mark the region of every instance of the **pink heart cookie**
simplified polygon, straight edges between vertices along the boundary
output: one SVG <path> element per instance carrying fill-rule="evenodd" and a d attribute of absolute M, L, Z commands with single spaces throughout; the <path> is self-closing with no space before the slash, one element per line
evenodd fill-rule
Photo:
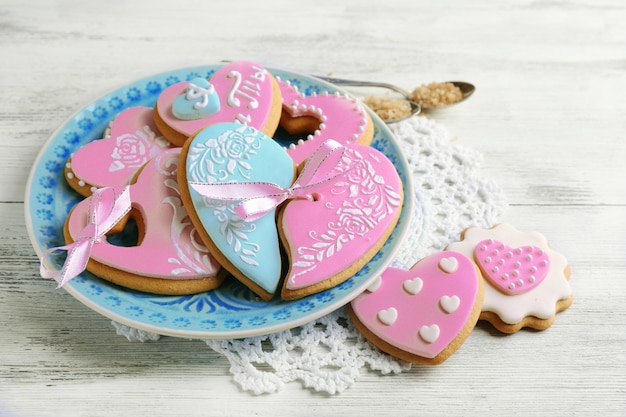
<path fill-rule="evenodd" d="M 87 269 L 97 276 L 128 288 L 151 293 L 175 295 L 197 293 L 218 287 L 225 277 L 225 273 L 212 255 L 199 239 L 182 202 L 176 180 L 176 170 L 180 149 L 176 148 L 169 151 L 147 163 L 129 189 L 132 209 L 129 216 L 123 219 L 114 227 L 113 232 L 120 232 L 124 227 L 129 217 L 136 220 L 139 231 L 139 240 L 135 246 L 118 246 L 105 239 L 100 239 L 93 245 Z M 92 196 L 83 200 L 74 207 L 66 220 L 65 231 L 66 242 L 71 243 L 80 237 L 87 224 Z M 114 188 L 119 195 L 125 187 L 119 186 Z"/>
<path fill-rule="evenodd" d="M 420 261 L 408 271 L 390 267 L 382 274 L 380 286 L 373 290 L 367 290 L 352 301 L 349 307 L 350 315 L 357 327 L 367 339 L 382 350 L 407 361 L 423 364 L 438 364 L 444 361 L 461 346 L 477 322 L 483 295 L 482 280 L 474 263 L 467 257 L 457 252 L 445 251 L 430 256 Z"/>
<path fill-rule="evenodd" d="M 306 139 L 300 139 L 297 144 L 290 145 L 287 151 L 297 165 L 306 160 L 326 139 L 332 139 L 344 145 L 355 144 L 369 145 L 373 137 L 373 123 L 362 104 L 355 99 L 339 93 L 333 94 L 326 93 L 307 96 L 303 95 L 296 87 L 285 81 L 277 79 L 283 102 L 283 111 L 280 123 L 283 128 L 292 134 L 307 134 Z"/>
<path fill-rule="evenodd" d="M 294 200 L 285 206 L 279 217 L 279 222 L 282 240 L 289 256 L 289 268 L 282 292 L 283 299 L 293 299 L 329 288 L 351 277 L 378 252 L 397 223 L 403 200 L 402 185 L 394 166 L 383 154 L 371 147 L 353 144 L 345 146 L 345 153 L 341 164 L 336 167 L 337 171 L 344 171 L 344 175 L 316 192 L 311 200 Z"/>
<path fill-rule="evenodd" d="M 527 246 L 512 248 L 498 240 L 486 239 L 478 243 L 474 251 L 474 256 L 480 269 L 491 284 L 506 294 L 514 295 L 528 291 L 540 284 L 548 273 L 551 261 L 545 251 L 537 247 Z"/>
<path fill-rule="evenodd" d="M 149 160 L 171 148 L 171 144 L 161 134 L 153 120 L 151 108 L 138 106 L 127 109 L 121 112 L 111 123 L 105 138 L 90 142 L 80 148 L 72 155 L 65 168 L 65 177 L 70 186 L 83 196 L 90 196 L 94 189 L 109 186 L 120 186 L 127 185 L 139 169 Z"/>
<path fill-rule="evenodd" d="M 279 122 L 281 111 L 281 95 L 275 79 L 267 70 L 260 65 L 252 62 L 242 61 L 236 61 L 225 65 L 214 73 L 209 80 L 212 94 L 216 95 L 219 111 L 199 118 L 176 117 L 174 110 L 174 104 L 183 96 L 188 95 L 196 100 L 198 87 L 187 81 L 174 84 L 163 91 L 159 96 L 154 109 L 154 116 L 158 127 L 169 140 L 178 146 L 183 146 L 186 140 L 193 134 L 201 129 L 214 124 L 225 122 L 235 122 L 255 128 L 270 136 L 274 134 Z"/>

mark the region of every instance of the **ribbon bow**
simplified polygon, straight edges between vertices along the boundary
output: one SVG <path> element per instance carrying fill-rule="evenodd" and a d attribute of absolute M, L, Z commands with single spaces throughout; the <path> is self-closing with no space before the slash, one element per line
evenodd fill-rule
<path fill-rule="evenodd" d="M 205 197 L 225 201 L 241 200 L 234 208 L 235 212 L 245 221 L 250 222 L 258 219 L 288 199 L 302 199 L 313 200 L 315 192 L 337 178 L 345 175 L 346 171 L 342 172 L 334 170 L 344 155 L 345 149 L 341 144 L 333 140 L 327 140 L 316 150 L 306 162 L 300 174 L 296 180 L 290 187 L 284 188 L 276 184 L 268 182 L 236 182 L 214 183 L 192 182 L 188 183 L 192 188 Z"/>
<path fill-rule="evenodd" d="M 125 187 L 118 196 L 113 187 L 105 187 L 95 191 L 90 199 L 87 224 L 78 234 L 72 243 L 62 246 L 50 248 L 43 254 L 40 260 L 40 273 L 43 278 L 56 278 L 60 287 L 83 272 L 86 268 L 93 246 L 102 241 L 107 232 L 121 220 L 131 209 L 131 204 L 129 187 Z M 67 258 L 59 271 L 50 269 L 45 265 L 45 261 L 53 252 L 67 250 Z"/>

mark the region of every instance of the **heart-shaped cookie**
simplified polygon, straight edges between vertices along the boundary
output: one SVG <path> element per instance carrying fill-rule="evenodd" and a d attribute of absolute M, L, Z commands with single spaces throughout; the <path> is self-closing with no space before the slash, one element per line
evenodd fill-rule
<path fill-rule="evenodd" d="M 373 137 L 373 124 L 363 105 L 355 99 L 342 94 L 331 94 L 327 93 L 305 96 L 294 86 L 278 77 L 278 85 L 281 92 L 283 103 L 283 112 L 281 116 L 280 125 L 288 132 L 295 135 L 306 134 L 306 137 L 289 146 L 288 152 L 297 165 L 306 160 L 325 140 L 332 139 L 344 145 L 355 144 L 369 145 Z"/>
<path fill-rule="evenodd" d="M 459 348 L 474 327 L 479 317 L 483 294 L 482 280 L 474 263 L 467 257 L 457 252 L 445 251 L 430 256 L 420 261 L 409 270 L 404 270 L 390 267 L 383 272 L 380 286 L 373 291 L 367 290 L 352 301 L 349 307 L 350 315 L 358 329 L 374 344 L 384 351 L 407 361 L 425 364 L 438 364 L 444 361 Z"/>
<path fill-rule="evenodd" d="M 220 105 L 219 98 L 212 84 L 207 80 L 203 78 L 193 78 L 189 83 L 185 92 L 177 97 L 172 105 L 172 113 L 177 119 L 186 120 L 194 120 L 206 118 L 220 111 Z"/>
<path fill-rule="evenodd" d="M 281 251 L 275 216 L 276 208 L 272 208 L 264 215 L 252 221 L 247 221 L 236 211 L 239 195 L 216 198 L 207 197 L 195 188 L 198 184 L 230 185 L 234 183 L 271 183 L 281 187 L 289 187 L 293 182 L 296 170 L 292 160 L 283 148 L 275 141 L 256 129 L 236 123 L 219 123 L 201 130 L 191 137 L 182 150 L 178 181 L 181 186 L 181 192 L 191 217 L 203 240 L 226 269 L 249 288 L 265 300 L 272 299 L 281 278 Z"/>
<path fill-rule="evenodd" d="M 121 232 L 129 218 L 135 219 L 139 230 L 139 240 L 135 246 L 118 246 L 105 239 L 100 239 L 93 245 L 87 269 L 100 277 L 129 288 L 151 293 L 175 295 L 197 293 L 215 288 L 221 284 L 225 274 L 220 272 L 220 266 L 198 238 L 181 200 L 176 179 L 176 168 L 180 149 L 171 149 L 160 156 L 148 162 L 138 175 L 135 182 L 130 185 L 131 212 L 115 226 L 112 232 Z M 73 243 L 88 225 L 92 201 L 90 196 L 75 206 L 66 220 L 65 233 L 67 243 Z M 114 187 L 116 194 L 121 194 L 123 186 Z"/>
<path fill-rule="evenodd" d="M 139 169 L 149 160 L 171 148 L 171 144 L 162 136 L 153 119 L 151 108 L 138 106 L 129 108 L 121 112 L 111 123 L 105 138 L 90 142 L 78 149 L 67 162 L 65 169 L 65 176 L 70 186 L 83 196 L 90 196 L 94 189 L 106 186 L 120 186 L 127 185 Z"/>
<path fill-rule="evenodd" d="M 541 248 L 527 245 L 513 248 L 497 240 L 491 239 L 486 239 L 478 243 L 474 251 L 474 257 L 485 278 L 489 280 L 491 284 L 506 294 L 513 295 L 523 293 L 532 289 L 541 283 L 548 273 L 550 266 L 550 260 L 546 252 Z"/>
<path fill-rule="evenodd" d="M 273 76 L 259 64 L 245 61 L 237 61 L 225 65 L 214 73 L 206 83 L 199 80 L 181 82 L 171 85 L 160 94 L 154 109 L 154 118 L 160 130 L 170 141 L 178 146 L 182 146 L 188 138 L 197 131 L 210 125 L 223 122 L 236 122 L 257 128 L 269 136 L 273 135 L 278 125 L 281 112 L 281 94 Z M 202 104 L 206 97 L 207 105 L 200 108 L 192 109 L 198 102 Z"/>
<path fill-rule="evenodd" d="M 285 206 L 280 215 L 279 221 L 282 240 L 289 256 L 289 268 L 282 292 L 283 299 L 293 299 L 329 288 L 351 277 L 377 253 L 389 236 L 398 220 L 403 200 L 402 184 L 393 164 L 381 153 L 374 148 L 355 144 L 344 146 L 345 152 L 340 164 L 335 169 L 344 174 L 315 192 L 311 200 L 294 200 Z"/>

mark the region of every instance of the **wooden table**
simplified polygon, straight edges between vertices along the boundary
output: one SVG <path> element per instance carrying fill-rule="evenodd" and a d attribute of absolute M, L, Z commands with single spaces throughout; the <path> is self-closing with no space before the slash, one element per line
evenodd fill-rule
<path fill-rule="evenodd" d="M 87 1 L 0 0 L 0 167 L 0 263 L 0 415 L 26 417 L 55 416 L 328 415 L 513 416 L 626 415 L 626 15 L 626 7 L 621 0 L 543 2 L 527 1 L 322 1 L 305 5 L 284 0 L 231 2 Z M 435 115 L 460 142 L 484 154 L 484 175 L 502 184 L 511 205 L 503 219 L 524 230 L 540 230 L 570 260 L 575 303 L 546 331 L 500 336 L 487 325 L 479 325 L 459 352 L 441 367 L 414 369 L 391 377 L 364 370 L 360 380 L 344 393 L 332 396 L 312 392 L 293 382 L 280 393 L 255 397 L 241 390 L 231 379 L 228 361 L 201 342 L 166 337 L 155 343 L 131 343 L 115 334 L 108 319 L 94 312 L 39 275 L 37 258 L 25 231 L 24 196 L 29 171 L 36 155 L 54 130 L 86 102 L 133 80 L 170 69 L 246 57 L 322 74 L 390 82 L 410 88 L 423 82 L 457 79 L 474 82 L 479 89 L 471 101 Z"/>

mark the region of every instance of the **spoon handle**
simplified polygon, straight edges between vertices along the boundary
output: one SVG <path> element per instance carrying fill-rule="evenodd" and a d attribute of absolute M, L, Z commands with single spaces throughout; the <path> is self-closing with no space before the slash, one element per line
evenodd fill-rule
<path fill-rule="evenodd" d="M 322 76 L 315 76 L 318 78 L 336 85 L 344 86 L 365 87 L 377 87 L 389 89 L 394 91 L 404 96 L 405 97 L 409 97 L 409 92 L 403 89 L 392 84 L 379 82 L 360 81 Z"/>

